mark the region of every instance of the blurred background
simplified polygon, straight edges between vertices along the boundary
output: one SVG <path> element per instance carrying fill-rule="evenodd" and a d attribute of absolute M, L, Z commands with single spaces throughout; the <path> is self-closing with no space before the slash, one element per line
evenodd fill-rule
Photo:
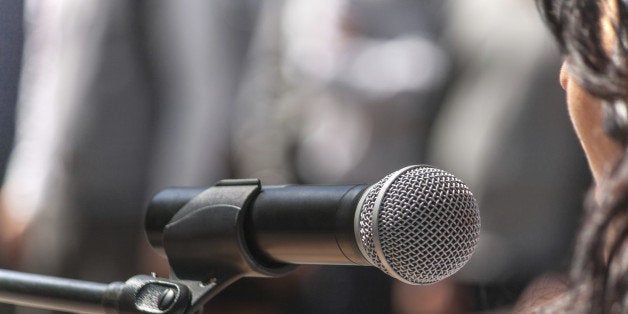
<path fill-rule="evenodd" d="M 332 184 L 373 183 L 392 171 L 411 164 L 428 163 L 462 177 L 480 201 L 482 230 L 479 247 L 470 263 L 457 276 L 432 286 L 410 286 L 393 281 L 377 270 L 366 267 L 306 266 L 281 279 L 244 279 L 231 286 L 206 306 L 207 311 L 226 313 L 456 313 L 501 311 L 511 308 L 524 288 L 536 278 L 563 272 L 568 265 L 584 192 L 591 181 L 585 161 L 570 125 L 558 79 L 560 61 L 557 50 L 543 26 L 531 0 L 319 0 L 253 1 L 249 0 L 111 1 L 80 0 L 28 1 L 0 0 L 0 179 L 0 268 L 104 282 L 123 281 L 138 273 L 168 275 L 167 262 L 149 247 L 141 224 L 146 202 L 160 189 L 173 186 L 210 186 L 221 178 L 259 177 L 263 184 Z M 43 313 L 35 310 L 2 305 L 1 313 Z"/>

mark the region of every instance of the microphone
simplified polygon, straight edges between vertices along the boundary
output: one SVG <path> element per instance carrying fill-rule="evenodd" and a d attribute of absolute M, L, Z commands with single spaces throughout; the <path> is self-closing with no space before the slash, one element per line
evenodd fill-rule
<path fill-rule="evenodd" d="M 406 283 L 420 285 L 434 283 L 454 274 L 468 262 L 478 243 L 480 227 L 479 209 L 473 194 L 461 180 L 442 170 L 424 165 L 415 165 L 398 170 L 372 185 L 328 186 L 261 186 L 258 179 L 222 180 L 217 185 L 204 191 L 199 189 L 167 189 L 158 193 L 149 204 L 145 222 L 146 233 L 152 246 L 167 255 L 175 278 L 201 281 L 224 280 L 246 276 L 278 276 L 291 270 L 298 264 L 363 265 L 375 266 L 387 274 Z"/>

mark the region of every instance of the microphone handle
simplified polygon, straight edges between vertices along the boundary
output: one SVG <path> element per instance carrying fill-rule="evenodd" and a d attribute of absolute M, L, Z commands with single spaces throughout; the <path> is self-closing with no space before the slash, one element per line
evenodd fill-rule
<path fill-rule="evenodd" d="M 355 215 L 357 206 L 361 196 L 368 186 L 364 185 L 336 186 L 314 186 L 289 185 L 287 186 L 264 186 L 246 207 L 246 214 L 242 228 L 248 247 L 256 257 L 270 264 L 282 263 L 299 264 L 366 265 L 371 265 L 361 252 L 355 238 Z M 183 188 L 171 188 L 159 192 L 150 202 L 145 219 L 145 230 L 151 244 L 162 255 L 166 255 L 163 248 L 164 228 L 182 207 L 205 189 Z"/>
<path fill-rule="evenodd" d="M 361 196 L 368 186 L 364 185 L 338 186 L 296 186 L 265 186 L 251 203 L 244 222 L 244 228 L 249 247 L 257 255 L 272 261 L 293 264 L 367 265 L 371 265 L 362 254 L 355 239 L 355 215 L 357 206 Z"/>

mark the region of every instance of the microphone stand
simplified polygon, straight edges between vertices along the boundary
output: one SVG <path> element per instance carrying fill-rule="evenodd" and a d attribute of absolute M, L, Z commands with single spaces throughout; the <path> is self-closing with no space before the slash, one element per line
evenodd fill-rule
<path fill-rule="evenodd" d="M 224 180 L 206 190 L 166 190 L 153 198 L 147 212 L 145 226 L 149 240 L 154 247 L 165 252 L 171 267 L 171 279 L 166 279 L 143 275 L 137 275 L 124 282 L 100 283 L 39 275 L 0 269 L 0 302 L 54 310 L 84 313 L 107 313 L 192 314 L 202 312 L 204 304 L 233 282 L 244 277 L 275 277 L 290 273 L 297 265 L 272 263 L 256 257 L 246 240 L 243 231 L 244 218 L 248 203 L 262 189 L 258 179 Z M 189 193 L 195 195 L 190 201 Z"/>

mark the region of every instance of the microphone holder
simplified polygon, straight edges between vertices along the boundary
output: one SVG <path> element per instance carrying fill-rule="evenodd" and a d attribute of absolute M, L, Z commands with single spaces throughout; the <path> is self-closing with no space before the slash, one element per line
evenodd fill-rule
<path fill-rule="evenodd" d="M 157 194 L 151 203 L 146 217 L 145 226 L 149 240 L 155 248 L 163 250 L 168 258 L 171 269 L 170 279 L 159 278 L 155 276 L 137 275 L 124 282 L 115 282 L 108 284 L 38 275 L 0 269 L 0 302 L 56 310 L 84 313 L 137 313 L 170 314 L 197 313 L 202 311 L 203 305 L 230 284 L 243 277 L 277 277 L 292 271 L 297 265 L 279 263 L 264 259 L 261 254 L 253 254 L 254 246 L 247 240 L 243 231 L 248 203 L 262 190 L 259 179 L 238 180 L 224 180 L 204 191 L 196 190 L 197 195 L 188 202 L 189 198 L 177 194 L 176 189 L 165 190 L 168 195 Z"/>

